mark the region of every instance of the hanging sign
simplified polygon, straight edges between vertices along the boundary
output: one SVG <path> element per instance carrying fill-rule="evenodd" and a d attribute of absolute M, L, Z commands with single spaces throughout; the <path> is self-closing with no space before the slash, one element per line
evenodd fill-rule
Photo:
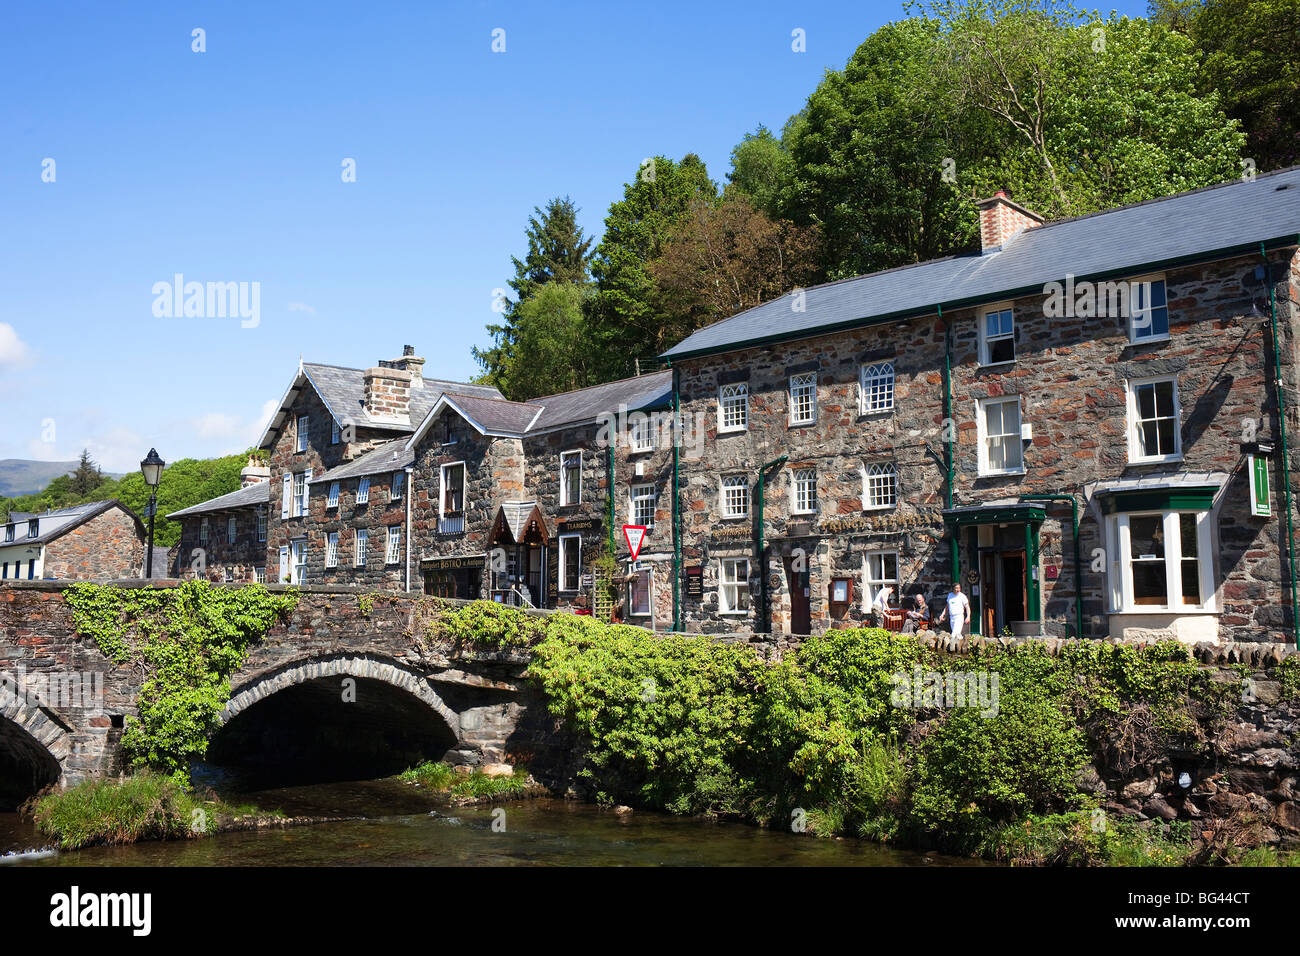
<path fill-rule="evenodd" d="M 1251 455 L 1249 462 L 1250 488 L 1251 494 L 1251 514 L 1260 517 L 1270 517 L 1272 513 L 1269 465 L 1269 458 L 1261 455 Z"/>
<path fill-rule="evenodd" d="M 635 561 L 638 556 L 646 535 L 647 530 L 647 526 L 628 525 L 624 525 L 623 529 L 629 548 L 631 556 L 631 560 Z"/>

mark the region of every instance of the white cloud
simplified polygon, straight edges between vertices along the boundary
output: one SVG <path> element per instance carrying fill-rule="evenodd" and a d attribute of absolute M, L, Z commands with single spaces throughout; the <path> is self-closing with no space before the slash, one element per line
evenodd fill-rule
<path fill-rule="evenodd" d="M 0 366 L 16 366 L 26 362 L 30 355 L 30 349 L 19 337 L 15 329 L 9 324 L 0 322 Z"/>

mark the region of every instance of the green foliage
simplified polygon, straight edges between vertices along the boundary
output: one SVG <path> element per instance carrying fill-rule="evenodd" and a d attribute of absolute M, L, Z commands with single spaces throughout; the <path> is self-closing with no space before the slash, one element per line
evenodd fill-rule
<path fill-rule="evenodd" d="M 416 784 L 431 790 L 447 792 L 454 796 L 477 798 L 520 795 L 528 791 L 528 771 L 523 768 L 516 768 L 513 774 L 506 776 L 490 776 L 477 767 L 467 774 L 458 774 L 451 765 L 441 762 L 428 761 L 401 773 L 399 778 L 405 782 Z"/>
<path fill-rule="evenodd" d="M 1300 699 L 1300 655 L 1293 654 L 1286 657 L 1276 666 L 1273 676 L 1279 681 L 1281 698 L 1293 702 Z"/>
<path fill-rule="evenodd" d="M 988 831 L 981 846 L 988 856 L 1013 865 L 1058 866 L 1106 865 L 1111 866 L 1178 866 L 1193 863 L 1193 847 L 1187 822 L 1140 824 L 1125 820 L 1108 821 L 1104 827 L 1095 826 L 1091 812 L 1075 811 L 1045 816 L 1031 815 L 1014 823 Z"/>
<path fill-rule="evenodd" d="M 40 798 L 34 805 L 34 819 L 42 833 L 56 840 L 61 849 L 70 850 L 96 845 L 121 845 L 147 840 L 188 839 L 208 835 L 217 831 L 220 818 L 248 811 L 253 808 L 237 808 L 216 800 L 204 800 L 187 793 L 178 782 L 167 776 L 146 772 L 119 779 L 90 781 Z"/>
<path fill-rule="evenodd" d="M 526 230 L 528 249 L 524 260 L 512 258 L 516 276 L 509 283 L 517 298 L 506 302 L 503 323 L 487 326 L 495 344 L 489 348 L 471 350 L 483 370 L 482 381 L 496 386 L 510 399 L 519 401 L 597 383 L 587 379 L 591 345 L 583 323 L 583 308 L 589 288 L 592 238 L 584 236 L 577 222 L 578 209 L 569 197 L 551 199 L 544 208 L 535 208 Z"/>
<path fill-rule="evenodd" d="M 552 713 L 563 717 L 589 741 L 589 779 L 613 799 L 679 812 L 739 812 L 750 783 L 741 775 L 764 667 L 751 650 L 699 638 L 676 636 L 658 637 L 640 628 L 602 624 L 574 615 L 556 615 L 548 621 L 545 638 L 537 645 L 527 674 L 542 686 Z"/>
<path fill-rule="evenodd" d="M 513 647 L 526 647 L 539 641 L 547 629 L 543 619 L 517 608 L 490 601 L 477 601 L 462 605 L 456 605 L 433 598 L 428 598 L 429 605 L 435 612 L 428 622 L 427 629 L 429 637 L 449 639 L 460 645 L 486 646 L 501 649 Z"/>
<path fill-rule="evenodd" d="M 182 784 L 188 783 L 188 765 L 206 753 L 209 737 L 218 725 L 218 717 L 230 694 L 228 676 L 244 662 L 249 646 L 297 606 L 297 591 L 273 594 L 259 584 L 235 588 L 218 588 L 201 581 L 189 581 L 174 589 L 126 589 L 87 583 L 74 584 L 63 592 L 73 612 L 77 633 L 92 638 L 107 657 L 120 666 L 139 666 L 145 675 L 137 703 L 140 717 L 128 717 L 122 747 L 133 765 L 168 771 Z"/>
<path fill-rule="evenodd" d="M 658 288 L 648 267 L 660 254 L 697 197 L 710 201 L 717 197 L 717 185 L 710 179 L 703 160 L 690 153 L 679 162 L 657 155 L 641 166 L 632 182 L 625 184 L 623 198 L 612 203 L 605 221 L 605 233 L 595 252 L 592 269 L 599 291 L 591 307 L 595 353 L 601 362 L 596 372 L 601 381 L 632 375 L 635 359 L 656 356 L 675 343 L 663 334 Z"/>

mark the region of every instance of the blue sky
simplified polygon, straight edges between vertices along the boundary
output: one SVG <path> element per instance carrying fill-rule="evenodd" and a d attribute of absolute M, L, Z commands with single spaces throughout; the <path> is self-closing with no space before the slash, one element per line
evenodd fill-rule
<path fill-rule="evenodd" d="M 716 179 L 724 182 L 731 148 L 760 122 L 776 130 L 879 24 L 904 16 L 901 2 L 589 3 L 64 3 L 8 5 L 0 18 L 0 282 L 0 458 L 72 459 L 85 447 L 110 471 L 134 470 L 151 445 L 168 461 L 235 452 L 251 444 L 303 355 L 309 361 L 364 367 L 414 344 L 430 375 L 461 380 L 478 372 L 469 348 L 486 343 L 494 290 L 505 286 L 532 207 L 566 193 L 580 206 L 583 227 L 598 238 L 606 210 L 645 156 L 699 153 Z M 236 318 L 155 316 L 153 287 L 179 273 L 188 281 L 260 283 L 260 311 L 254 328 Z M 790 49 L 794 29 L 806 31 L 806 53 Z M 356 182 L 342 182 L 343 160 L 355 160 Z M 205 31 L 206 53 L 192 51 L 194 28 Z M 493 30 L 505 30 L 505 53 L 493 53 Z M 1120 12 L 1141 13 L 1146 3 L 1122 3 Z M 54 182 L 41 181 L 52 158 Z"/>

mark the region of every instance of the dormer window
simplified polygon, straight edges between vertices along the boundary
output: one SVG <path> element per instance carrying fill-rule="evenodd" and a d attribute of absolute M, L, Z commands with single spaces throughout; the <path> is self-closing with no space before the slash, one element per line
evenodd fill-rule
<path fill-rule="evenodd" d="M 28 538 L 35 538 L 39 536 L 39 519 L 31 519 L 28 523 Z"/>
<path fill-rule="evenodd" d="M 15 530 L 15 524 L 9 524 L 5 526 L 4 538 L 5 542 L 11 542 L 14 540 Z"/>

